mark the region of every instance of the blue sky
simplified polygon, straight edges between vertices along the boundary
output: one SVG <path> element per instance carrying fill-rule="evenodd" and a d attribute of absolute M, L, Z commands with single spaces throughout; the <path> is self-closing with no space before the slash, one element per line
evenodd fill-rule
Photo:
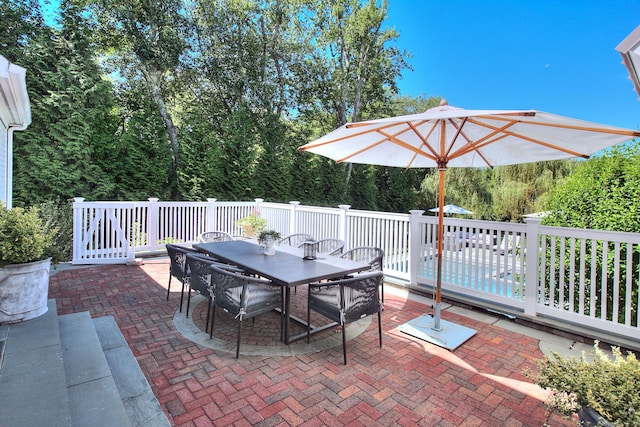
<path fill-rule="evenodd" d="M 443 96 L 451 105 L 468 109 L 535 109 L 585 120 L 632 129 L 640 129 L 640 102 L 615 47 L 640 24 L 640 2 L 623 0 L 545 0 L 539 1 L 500 0 L 389 0 L 387 26 L 396 28 L 400 35 L 396 46 L 411 52 L 410 62 L 414 71 L 405 71 L 399 85 L 402 95 Z"/>

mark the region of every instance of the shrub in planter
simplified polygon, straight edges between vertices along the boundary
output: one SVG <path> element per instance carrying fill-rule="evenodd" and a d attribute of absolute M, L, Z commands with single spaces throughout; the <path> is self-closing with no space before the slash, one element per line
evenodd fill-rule
<path fill-rule="evenodd" d="M 640 363 L 631 351 L 625 357 L 619 348 L 613 347 L 611 359 L 599 347 L 596 341 L 593 352 L 593 361 L 588 361 L 584 353 L 580 358 L 566 358 L 554 353 L 538 363 L 539 374 L 527 374 L 541 387 L 550 389 L 552 393 L 546 403 L 549 409 L 567 415 L 581 412 L 582 421 L 586 421 L 584 417 L 592 417 L 596 413 L 615 426 L 640 426 Z"/>
<path fill-rule="evenodd" d="M 8 209 L 0 202 L 0 267 L 10 264 L 19 264 L 32 262 L 48 258 L 49 255 L 45 252 L 52 244 L 55 233 L 55 229 L 51 230 L 45 227 L 36 207 L 32 207 L 25 209 L 17 207 L 12 209 Z"/>
<path fill-rule="evenodd" d="M 56 230 L 50 229 L 43 224 L 37 208 L 33 207 L 27 209 L 19 208 L 8 209 L 0 202 L 0 323 L 13 323 L 38 317 L 47 311 L 49 272 L 51 261 L 47 249 L 51 247 Z"/>
<path fill-rule="evenodd" d="M 245 235 L 248 236 L 253 236 L 257 235 L 265 229 L 267 222 L 266 218 L 259 217 L 259 211 L 253 211 L 251 215 L 240 219 L 236 221 L 236 226 L 242 227 Z"/>

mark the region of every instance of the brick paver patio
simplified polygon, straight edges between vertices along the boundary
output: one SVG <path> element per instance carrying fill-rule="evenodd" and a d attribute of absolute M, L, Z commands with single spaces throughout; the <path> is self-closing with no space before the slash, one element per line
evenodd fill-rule
<path fill-rule="evenodd" d="M 397 326 L 427 311 L 430 307 L 386 293 L 383 317 L 383 349 L 377 346 L 377 322 L 372 322 L 363 333 L 348 342 L 348 366 L 343 366 L 341 346 L 314 353 L 285 356 L 249 356 L 241 354 L 237 361 L 232 354 L 200 346 L 181 336 L 174 326 L 173 318 L 179 304 L 179 284 L 174 278 L 170 300 L 165 300 L 168 277 L 168 260 L 164 258 L 145 259 L 142 266 L 100 266 L 59 271 L 50 280 L 50 298 L 56 298 L 59 314 L 88 310 L 93 317 L 113 315 L 168 417 L 175 426 L 324 426 L 541 426 L 546 422 L 553 426 L 569 426 L 574 424 L 555 415 L 548 419 L 543 400 L 543 392 L 523 375 L 525 368 L 535 368 L 535 360 L 543 357 L 535 339 L 444 311 L 442 318 L 476 329 L 478 333 L 453 353 L 397 331 Z M 263 319 L 253 324 L 250 320 L 243 325 L 244 343 L 268 341 Z M 226 327 L 236 327 L 232 320 L 220 316 L 216 318 L 216 332 L 223 334 Z M 203 304 L 194 310 L 196 324 L 202 324 Z"/>

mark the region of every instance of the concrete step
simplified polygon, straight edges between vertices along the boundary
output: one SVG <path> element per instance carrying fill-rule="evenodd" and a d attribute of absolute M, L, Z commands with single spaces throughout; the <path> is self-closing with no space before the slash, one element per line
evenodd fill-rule
<path fill-rule="evenodd" d="M 48 300 L 48 312 L 38 318 L 15 324 L 0 326 L 0 337 L 4 338 L 4 355 L 0 369 L 0 426 L 71 426 L 70 402 L 68 397 L 55 300 Z"/>
<path fill-rule="evenodd" d="M 134 426 L 162 427 L 171 425 L 156 398 L 152 392 L 151 388 L 134 356 L 116 323 L 112 315 L 93 319 L 94 325 L 124 407 L 129 418 Z"/>
<path fill-rule="evenodd" d="M 132 426 L 122 403 L 113 377 L 95 329 L 88 311 L 59 316 L 60 333 L 68 395 L 69 395 L 71 417 L 73 426 L 92 426 L 96 427 L 125 426 Z"/>
<path fill-rule="evenodd" d="M 163 427 L 171 426 L 112 316 L 92 319 L 88 312 L 57 316 L 55 300 L 48 300 L 48 313 L 41 317 L 13 325 L 0 325 L 0 426 L 107 426 L 136 426 Z"/>

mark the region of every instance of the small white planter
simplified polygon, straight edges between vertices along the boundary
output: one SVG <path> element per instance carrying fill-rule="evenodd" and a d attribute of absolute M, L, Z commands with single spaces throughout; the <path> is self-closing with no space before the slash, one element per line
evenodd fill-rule
<path fill-rule="evenodd" d="M 51 258 L 45 260 L 22 264 L 9 265 L 0 269 L 0 324 L 10 324 L 32 319 L 40 316 L 46 313 L 48 309 L 47 304 Z"/>
<path fill-rule="evenodd" d="M 276 251 L 275 247 L 276 243 L 276 241 L 272 239 L 274 238 L 268 237 L 265 239 L 264 250 L 264 254 L 267 255 L 275 255 Z"/>

